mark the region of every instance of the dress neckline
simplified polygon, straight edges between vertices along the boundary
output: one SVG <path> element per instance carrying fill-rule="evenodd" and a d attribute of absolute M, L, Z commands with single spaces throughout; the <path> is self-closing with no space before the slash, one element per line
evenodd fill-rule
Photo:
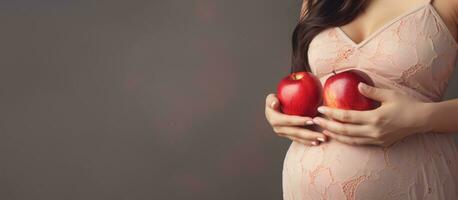
<path fill-rule="evenodd" d="M 429 7 L 427 6 L 431 6 L 429 0 L 427 3 L 417 6 L 398 16 L 390 20 L 383 25 L 375 31 L 373 32 L 367 37 L 360 42 L 358 43 L 351 39 L 348 34 L 343 31 L 340 26 L 335 27 L 335 29 L 339 32 L 354 46 L 358 48 L 359 48 L 363 46 L 378 35 L 388 28 L 393 24 L 398 21 L 422 9 Z M 448 29 L 446 30 L 451 34 Z"/>

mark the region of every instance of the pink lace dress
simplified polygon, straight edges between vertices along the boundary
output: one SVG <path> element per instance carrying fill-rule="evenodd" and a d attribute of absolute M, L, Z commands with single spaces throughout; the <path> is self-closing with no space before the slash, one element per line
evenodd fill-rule
<path fill-rule="evenodd" d="M 421 133 L 403 139 L 388 148 L 373 146 L 351 146 L 331 140 L 318 146 L 307 146 L 294 142 L 290 146 L 285 157 L 283 169 L 283 196 L 285 200 L 321 199 L 326 200 L 376 200 L 380 199 L 399 200 L 419 199 L 458 200 L 458 149 L 451 134 Z M 356 69 L 366 72 L 374 81 L 376 87 L 401 91 L 422 101 L 440 101 L 454 68 L 458 49 L 458 45 L 431 3 L 425 3 L 390 21 L 362 42 L 356 44 L 338 27 L 326 29 L 312 40 L 308 53 L 312 71 L 323 82 L 331 75 L 333 70 L 340 71 Z"/>

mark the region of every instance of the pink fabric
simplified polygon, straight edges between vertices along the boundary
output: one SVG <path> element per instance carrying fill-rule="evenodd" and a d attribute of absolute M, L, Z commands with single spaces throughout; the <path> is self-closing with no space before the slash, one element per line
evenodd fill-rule
<path fill-rule="evenodd" d="M 293 141 L 286 155 L 283 168 L 283 196 L 285 200 L 320 199 L 325 200 L 352 200 L 356 199 L 369 200 L 386 199 L 413 200 L 428 199 L 453 200 L 458 199 L 458 149 L 451 134 L 421 133 L 404 139 L 388 148 L 373 146 L 352 146 L 333 141 L 316 146 L 305 146 Z M 390 21 L 357 45 L 340 28 L 330 28 L 317 35 L 312 41 L 308 52 L 312 72 L 319 77 L 322 83 L 331 75 L 333 70 L 339 71 L 358 69 L 367 73 L 374 81 L 376 87 L 387 88 L 403 92 L 422 101 L 440 101 L 455 67 L 458 45 L 432 5 L 428 2 Z"/>

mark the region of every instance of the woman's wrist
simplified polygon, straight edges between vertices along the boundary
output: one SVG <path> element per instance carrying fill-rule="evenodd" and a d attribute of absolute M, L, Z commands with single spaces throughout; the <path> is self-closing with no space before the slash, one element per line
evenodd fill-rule
<path fill-rule="evenodd" d="M 440 102 L 422 103 L 420 112 L 416 112 L 420 117 L 424 124 L 422 129 L 426 132 L 445 133 L 456 133 L 458 130 L 458 98 L 453 100 L 449 100 Z"/>
<path fill-rule="evenodd" d="M 418 112 L 415 113 L 422 119 L 420 120 L 421 126 L 421 132 L 425 133 L 426 132 L 430 132 L 435 130 L 435 126 L 437 117 L 437 109 L 438 103 L 432 102 L 427 102 L 425 103 L 421 103 L 421 105 L 419 108 Z"/>

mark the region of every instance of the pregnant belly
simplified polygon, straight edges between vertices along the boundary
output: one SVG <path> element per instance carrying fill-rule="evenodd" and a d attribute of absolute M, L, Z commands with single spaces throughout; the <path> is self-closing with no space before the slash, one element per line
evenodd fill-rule
<path fill-rule="evenodd" d="M 306 146 L 293 141 L 285 157 L 283 172 L 283 191 L 284 199 L 392 199 L 454 199 L 458 197 L 457 190 L 458 172 L 457 149 L 451 137 L 435 134 L 420 134 L 405 139 L 388 148 L 373 146 L 353 146 L 340 143 L 332 140 L 319 146 Z"/>

